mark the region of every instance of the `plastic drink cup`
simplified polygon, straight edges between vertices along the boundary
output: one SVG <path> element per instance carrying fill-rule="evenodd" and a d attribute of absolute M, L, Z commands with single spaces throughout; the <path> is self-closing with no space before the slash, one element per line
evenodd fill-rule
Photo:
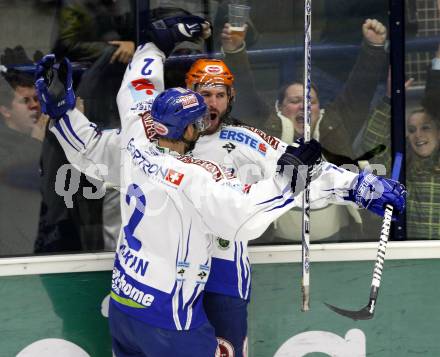
<path fill-rule="evenodd" d="M 231 26 L 230 28 L 232 36 L 236 36 L 244 38 L 245 25 L 249 17 L 250 7 L 246 5 L 232 3 L 228 5 L 229 7 L 228 16 L 229 22 Z"/>

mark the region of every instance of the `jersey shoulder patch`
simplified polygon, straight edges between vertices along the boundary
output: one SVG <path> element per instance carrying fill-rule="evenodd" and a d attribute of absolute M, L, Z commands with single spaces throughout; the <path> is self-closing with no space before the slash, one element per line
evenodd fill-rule
<path fill-rule="evenodd" d="M 215 181 L 219 181 L 223 179 L 231 179 L 236 177 L 228 170 L 226 170 L 217 164 L 208 160 L 197 159 L 190 156 L 184 155 L 186 156 L 181 156 L 177 158 L 180 161 L 187 164 L 193 164 L 198 166 L 202 168 L 206 171 L 210 173 Z"/>
<path fill-rule="evenodd" d="M 275 137 L 272 136 L 267 134 L 263 131 L 259 129 L 252 127 L 244 125 L 242 125 L 238 126 L 246 129 L 256 134 L 274 149 L 277 150 L 280 143 L 280 140 Z"/>

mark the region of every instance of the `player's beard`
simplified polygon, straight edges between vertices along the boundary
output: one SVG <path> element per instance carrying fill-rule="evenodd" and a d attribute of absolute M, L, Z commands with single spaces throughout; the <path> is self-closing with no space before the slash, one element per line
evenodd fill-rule
<path fill-rule="evenodd" d="M 182 139 L 182 140 L 185 144 L 186 145 L 186 149 L 185 153 L 191 152 L 194 149 L 197 142 L 201 134 L 199 133 L 197 133 L 197 135 L 194 140 L 190 140 L 183 138 Z"/>

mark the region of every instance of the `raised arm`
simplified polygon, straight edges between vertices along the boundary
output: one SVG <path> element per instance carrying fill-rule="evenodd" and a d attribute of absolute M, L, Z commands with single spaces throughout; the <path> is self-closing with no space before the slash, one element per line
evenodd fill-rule
<path fill-rule="evenodd" d="M 120 166 L 120 139 L 118 130 L 102 131 L 97 130 L 97 126 L 89 121 L 75 106 L 75 95 L 72 84 L 72 69 L 70 63 L 66 58 L 56 65 L 55 55 L 47 55 L 37 64 L 36 79 L 35 84 L 42 111 L 51 118 L 50 129 L 56 136 L 64 150 L 70 162 L 87 175 L 110 183 L 115 186 L 119 186 Z"/>
<path fill-rule="evenodd" d="M 133 112 L 143 113 L 150 110 L 155 97 L 164 90 L 163 73 L 163 63 L 165 59 L 165 55 L 152 43 L 148 43 L 138 47 L 130 64 L 127 66 L 117 98 L 117 102 L 119 113 L 121 120 L 121 126 L 124 130 L 132 120 L 136 120 L 136 116 L 126 114 L 130 111 Z"/>
<path fill-rule="evenodd" d="M 320 125 L 320 141 L 323 147 L 336 154 L 346 154 L 351 151 L 353 141 L 364 124 L 369 112 L 370 105 L 380 79 L 383 74 L 386 67 L 387 57 L 384 46 L 386 37 L 386 27 L 376 20 L 367 19 L 362 27 L 364 39 L 357 60 L 351 72 L 342 92 L 337 97 L 334 102 L 330 103 L 326 108 L 324 116 Z M 334 139 L 336 134 L 339 139 Z"/>
<path fill-rule="evenodd" d="M 95 124 L 90 122 L 79 110 L 75 109 L 67 112 L 63 118 L 51 122 L 50 129 L 56 136 L 65 153 L 68 160 L 72 164 L 80 171 L 99 180 L 107 182 L 116 187 L 120 187 L 120 159 L 121 149 L 120 130 L 115 129 L 100 131 Z"/>
<path fill-rule="evenodd" d="M 225 56 L 225 62 L 231 70 L 235 78 L 234 85 L 236 92 L 236 98 L 232 114 L 237 117 L 240 122 L 258 128 L 263 128 L 265 123 L 271 112 L 270 107 L 257 92 L 255 84 L 254 76 L 251 69 L 245 43 L 243 38 L 231 35 L 230 24 L 226 23 L 221 34 L 222 46 Z"/>

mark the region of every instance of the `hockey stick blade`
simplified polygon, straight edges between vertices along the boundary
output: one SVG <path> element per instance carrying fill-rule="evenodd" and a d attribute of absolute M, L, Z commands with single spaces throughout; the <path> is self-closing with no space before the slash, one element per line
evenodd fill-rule
<path fill-rule="evenodd" d="M 381 281 L 383 266 L 385 259 L 385 253 L 389 235 L 393 212 L 393 207 L 388 203 L 385 208 L 378 250 L 373 272 L 373 277 L 370 290 L 370 296 L 368 305 L 357 311 L 353 311 L 342 309 L 324 302 L 326 306 L 335 312 L 343 316 L 356 320 L 368 320 L 373 318 L 380 285 Z M 398 180 L 403 156 L 400 152 L 397 152 L 395 158 L 392 173 L 392 180 Z"/>
<path fill-rule="evenodd" d="M 353 320 L 368 320 L 373 318 L 374 314 L 374 308 L 370 313 L 371 309 L 370 304 L 361 309 L 357 311 L 345 310 L 332 305 L 327 303 L 325 303 L 326 306 L 335 312 L 341 315 L 352 319 Z"/>

